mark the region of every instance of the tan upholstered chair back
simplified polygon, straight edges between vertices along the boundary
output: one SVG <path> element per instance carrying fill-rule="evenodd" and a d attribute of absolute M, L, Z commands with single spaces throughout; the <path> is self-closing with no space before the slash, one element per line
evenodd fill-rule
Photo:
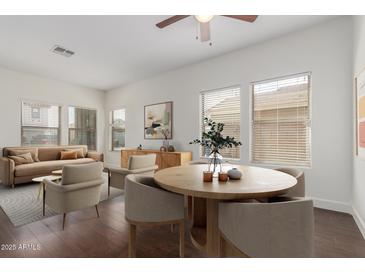
<path fill-rule="evenodd" d="M 128 162 L 128 169 L 131 170 L 145 168 L 150 167 L 155 165 L 156 159 L 156 154 L 147 154 L 145 155 L 134 155 L 129 157 Z"/>
<path fill-rule="evenodd" d="M 155 223 L 182 220 L 184 217 L 184 197 L 181 195 L 175 194 L 162 189 L 157 185 L 152 177 L 140 175 L 127 175 L 125 183 L 125 216 L 128 221 L 148 223 Z"/>
<path fill-rule="evenodd" d="M 311 257 L 313 248 L 313 232 L 314 228 L 313 211 L 313 204 L 312 200 L 306 199 L 292 199 L 284 197 L 277 197 L 276 202 L 268 203 L 219 203 L 219 228 L 225 238 L 241 251 L 251 257 Z"/>
<path fill-rule="evenodd" d="M 77 165 L 67 165 L 63 167 L 62 178 L 62 184 L 64 185 L 77 184 L 77 183 L 93 181 L 97 180 L 101 180 L 103 165 L 101 162 L 96 162 L 94 163 L 83 164 Z"/>
<path fill-rule="evenodd" d="M 296 178 L 297 179 L 297 183 L 295 186 L 288 190 L 288 191 L 285 195 L 285 196 L 294 197 L 305 197 L 305 177 L 304 172 L 298 169 L 290 168 L 278 168 L 274 170 L 283 172 L 288 174 Z"/>

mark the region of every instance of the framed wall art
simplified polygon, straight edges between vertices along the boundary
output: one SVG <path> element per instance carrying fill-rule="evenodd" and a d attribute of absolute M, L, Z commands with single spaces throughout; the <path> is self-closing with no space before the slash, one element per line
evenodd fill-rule
<path fill-rule="evenodd" d="M 355 85 L 356 93 L 355 91 L 356 109 L 356 155 L 361 158 L 365 160 L 365 70 L 361 70 L 363 71 L 355 78 Z"/>
<path fill-rule="evenodd" d="M 173 123 L 172 118 L 173 104 L 170 100 L 170 102 L 165 102 L 156 104 L 148 105 L 144 106 L 144 139 L 172 139 L 172 128 L 173 130 L 172 123 Z"/>

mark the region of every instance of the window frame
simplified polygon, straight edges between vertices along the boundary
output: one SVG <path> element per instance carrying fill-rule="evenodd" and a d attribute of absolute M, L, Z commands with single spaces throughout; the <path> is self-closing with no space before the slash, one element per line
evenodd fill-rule
<path fill-rule="evenodd" d="M 241 113 L 242 107 L 242 89 L 241 85 L 237 84 L 237 85 L 226 86 L 224 87 L 207 90 L 201 91 L 199 93 L 199 138 L 201 138 L 202 134 L 202 130 L 204 123 L 204 117 L 200 117 L 203 112 L 203 110 L 202 95 L 207 93 L 220 91 L 230 89 L 237 89 L 239 90 L 240 100 L 240 105 L 239 103 L 240 111 L 240 130 L 239 128 L 240 136 L 241 139 L 242 135 L 242 124 L 241 119 L 242 111 Z M 233 163 L 237 164 L 241 162 L 242 156 L 241 146 L 238 147 L 239 153 L 239 158 L 234 158 L 222 157 L 223 161 L 229 163 Z M 203 160 L 210 159 L 209 157 L 205 156 L 202 155 L 203 148 L 199 144 L 199 158 Z M 242 140 L 237 140 L 240 141 Z"/>
<path fill-rule="evenodd" d="M 108 137 L 109 143 L 109 151 L 112 152 L 119 152 L 125 148 L 126 146 L 126 130 L 124 127 L 125 138 L 125 142 L 124 146 L 119 149 L 115 149 L 113 144 L 114 130 L 116 130 L 116 132 L 120 128 L 117 128 L 113 127 L 114 113 L 114 111 L 120 110 L 124 110 L 125 114 L 125 118 L 126 116 L 126 107 L 123 106 L 123 107 L 116 108 L 109 111 L 109 118 L 108 116 L 109 124 L 108 122 L 109 130 L 109 139 Z"/>
<path fill-rule="evenodd" d="M 70 128 L 69 124 L 70 120 L 69 109 L 71 107 L 76 108 L 89 110 L 93 110 L 96 112 L 95 117 L 96 121 L 95 125 L 96 125 L 94 132 L 95 130 L 95 150 L 93 150 L 88 147 L 88 151 L 97 151 L 98 149 L 98 110 L 95 108 L 85 107 L 81 106 L 69 105 L 67 107 L 67 129 L 68 141 L 68 145 L 70 145 L 70 129 L 78 130 L 82 130 L 83 129 L 75 128 Z"/>
<path fill-rule="evenodd" d="M 48 144 L 44 145 L 40 144 L 33 144 L 35 145 L 29 144 L 24 144 L 23 142 L 23 138 L 24 128 L 39 129 L 57 129 L 57 146 L 59 146 L 61 142 L 61 131 L 62 123 L 61 125 L 62 120 L 61 116 L 62 112 L 62 105 L 58 103 L 47 102 L 43 101 L 33 100 L 23 99 L 21 100 L 20 111 L 20 125 L 21 129 L 20 142 L 21 146 L 35 147 L 37 146 L 42 147 L 53 146 L 53 144 Z M 23 126 L 23 104 L 26 103 L 31 103 L 49 105 L 58 107 L 58 127 L 49 127 L 29 126 Z"/>
<path fill-rule="evenodd" d="M 282 76 L 270 78 L 263 80 L 254 81 L 249 84 L 249 89 L 250 93 L 249 100 L 249 146 L 249 162 L 252 164 L 258 165 L 266 167 L 284 167 L 282 166 L 301 169 L 312 169 L 313 162 L 312 145 L 312 84 L 312 71 L 305 71 L 305 72 L 290 74 Z M 285 164 L 272 162 L 268 163 L 258 162 L 253 160 L 253 141 L 254 107 L 254 85 L 283 80 L 297 77 L 301 76 L 308 76 L 308 115 L 308 120 L 310 131 L 308 140 L 309 146 L 309 152 L 310 158 L 309 165 Z"/>

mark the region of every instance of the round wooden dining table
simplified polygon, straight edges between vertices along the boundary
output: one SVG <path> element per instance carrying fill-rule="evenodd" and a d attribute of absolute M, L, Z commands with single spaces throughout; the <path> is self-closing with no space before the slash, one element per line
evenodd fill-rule
<path fill-rule="evenodd" d="M 188 219 L 191 220 L 190 227 L 190 234 L 193 244 L 197 247 L 206 252 L 208 256 L 215 257 L 219 256 L 219 246 L 220 240 L 218 224 L 218 212 L 219 202 L 226 201 L 238 201 L 248 199 L 261 199 L 273 197 L 286 193 L 286 191 L 296 185 L 297 181 L 294 177 L 285 173 L 270 169 L 250 166 L 237 165 L 223 166 L 223 172 L 233 167 L 237 168 L 242 172 L 242 176 L 240 180 L 230 180 L 227 182 L 219 182 L 218 178 L 214 178 L 212 183 L 203 182 L 203 171 L 207 170 L 207 165 L 186 165 L 182 166 L 169 168 L 158 171 L 154 176 L 156 183 L 161 187 L 169 191 L 185 195 L 188 208 Z"/>

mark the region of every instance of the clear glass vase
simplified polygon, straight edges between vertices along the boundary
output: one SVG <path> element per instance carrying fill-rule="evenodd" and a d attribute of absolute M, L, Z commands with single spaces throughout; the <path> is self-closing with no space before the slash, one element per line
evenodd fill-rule
<path fill-rule="evenodd" d="M 166 139 L 164 140 L 163 141 L 163 146 L 167 149 L 169 145 L 169 141 Z"/>
<path fill-rule="evenodd" d="M 208 166 L 209 171 L 213 172 L 213 176 L 216 177 L 218 176 L 218 171 L 219 173 L 222 169 L 222 156 L 217 152 L 213 152 L 210 157 L 209 164 L 209 168 Z"/>

